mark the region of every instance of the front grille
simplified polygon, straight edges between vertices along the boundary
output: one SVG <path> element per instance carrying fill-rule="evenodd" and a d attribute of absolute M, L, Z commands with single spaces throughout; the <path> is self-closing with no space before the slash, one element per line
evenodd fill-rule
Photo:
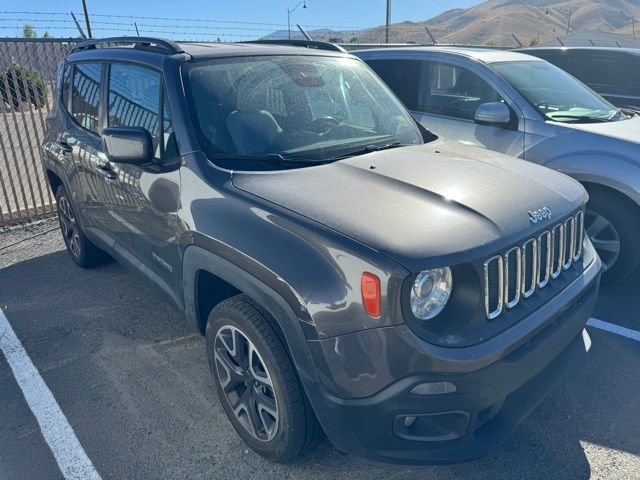
<path fill-rule="evenodd" d="M 567 270 L 581 257 L 584 234 L 584 213 L 581 211 L 571 217 L 534 237 L 528 239 L 523 243 L 510 249 L 503 254 L 495 255 L 484 262 L 484 277 L 485 311 L 487 319 L 493 319 L 499 316 L 504 310 L 513 308 L 522 300 L 531 297 L 537 289 L 541 289 L 559 277 L 563 270 Z"/>

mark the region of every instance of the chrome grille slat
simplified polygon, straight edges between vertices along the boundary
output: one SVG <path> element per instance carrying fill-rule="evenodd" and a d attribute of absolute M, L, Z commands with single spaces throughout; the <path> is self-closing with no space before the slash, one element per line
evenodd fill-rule
<path fill-rule="evenodd" d="M 538 268 L 538 259 L 537 242 L 536 238 L 531 238 L 522 245 L 522 279 L 521 292 L 524 299 L 529 298 L 535 291 L 537 282 Z"/>
<path fill-rule="evenodd" d="M 551 232 L 547 230 L 543 232 L 539 235 L 537 240 L 538 246 L 538 273 L 537 288 L 544 288 L 547 284 L 550 278 L 552 257 L 551 252 L 552 248 L 551 237 Z"/>
<path fill-rule="evenodd" d="M 485 295 L 485 312 L 488 319 L 492 319 L 495 318 L 502 313 L 503 307 L 504 279 L 504 268 L 502 256 L 497 255 L 485 261 L 484 265 Z M 491 295 L 492 291 L 490 283 L 490 274 L 489 270 L 493 262 L 497 262 L 497 290 L 495 290 L 497 297 L 495 309 L 493 307 L 491 300 Z"/>
<path fill-rule="evenodd" d="M 567 270 L 582 257 L 584 234 L 584 212 L 580 211 L 565 220 L 542 232 L 536 237 L 529 238 L 520 245 L 512 247 L 503 254 L 495 255 L 484 262 L 484 289 L 486 317 L 491 320 L 499 316 L 506 310 L 516 307 L 520 302 L 533 296 L 537 289 L 541 289 L 561 275 L 563 271 Z"/>
<path fill-rule="evenodd" d="M 574 251 L 573 262 L 577 261 L 581 257 L 584 238 L 584 214 L 581 210 L 575 217 L 576 225 L 576 239 L 574 247 Z"/>
<path fill-rule="evenodd" d="M 521 250 L 520 247 L 516 246 L 507 251 L 504 257 L 504 279 L 505 292 L 504 296 L 506 308 L 510 309 L 517 305 L 520 299 L 522 275 Z M 515 264 L 515 272 L 510 271 L 510 267 Z M 512 273 L 515 273 L 515 279 L 512 279 Z"/>
<path fill-rule="evenodd" d="M 564 224 L 557 224 L 552 228 L 551 233 L 552 250 L 551 251 L 551 279 L 556 279 L 562 271 L 562 265 L 564 261 Z"/>
<path fill-rule="evenodd" d="M 564 233 L 565 237 L 563 243 L 564 249 L 563 262 L 562 266 L 563 270 L 567 270 L 572 265 L 573 261 L 574 252 L 575 244 L 575 218 L 570 216 L 564 223 Z"/>

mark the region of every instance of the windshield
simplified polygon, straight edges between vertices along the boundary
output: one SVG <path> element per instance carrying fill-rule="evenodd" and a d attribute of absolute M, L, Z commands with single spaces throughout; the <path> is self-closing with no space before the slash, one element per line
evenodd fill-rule
<path fill-rule="evenodd" d="M 541 115 L 550 120 L 568 123 L 588 123 L 617 120 L 625 118 L 616 108 L 569 74 L 552 64 L 542 61 L 518 61 L 491 64 L 491 68 L 514 87 Z"/>
<path fill-rule="evenodd" d="M 256 57 L 224 58 L 193 64 L 186 74 L 192 112 L 203 148 L 210 159 L 238 156 L 257 158 L 303 159 L 309 162 L 322 162 L 375 149 L 423 142 L 420 131 L 408 112 L 377 77 L 360 60 L 338 57 L 304 56 L 262 56 Z"/>

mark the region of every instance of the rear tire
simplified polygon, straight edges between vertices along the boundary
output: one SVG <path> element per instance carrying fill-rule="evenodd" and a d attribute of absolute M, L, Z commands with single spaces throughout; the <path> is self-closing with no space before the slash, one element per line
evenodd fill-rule
<path fill-rule="evenodd" d="M 640 213 L 638 208 L 633 202 L 617 192 L 609 191 L 599 188 L 589 189 L 590 199 L 586 208 L 585 229 L 603 263 L 603 270 L 602 283 L 611 284 L 624 279 L 637 268 L 640 263 L 640 250 L 637 246 L 640 241 Z"/>
<path fill-rule="evenodd" d="M 94 245 L 85 235 L 78 221 L 76 213 L 69 196 L 64 186 L 60 186 L 56 191 L 56 200 L 60 227 L 67 250 L 73 261 L 79 266 L 83 268 L 91 268 L 101 264 L 108 260 L 109 256 L 105 252 Z"/>
<path fill-rule="evenodd" d="M 278 462 L 285 462 L 293 460 L 314 444 L 320 436 L 320 427 L 302 388 L 295 369 L 282 341 L 265 316 L 250 298 L 241 294 L 226 300 L 217 305 L 209 315 L 206 331 L 206 341 L 208 360 L 220 401 L 235 430 L 251 449 L 267 459 Z"/>

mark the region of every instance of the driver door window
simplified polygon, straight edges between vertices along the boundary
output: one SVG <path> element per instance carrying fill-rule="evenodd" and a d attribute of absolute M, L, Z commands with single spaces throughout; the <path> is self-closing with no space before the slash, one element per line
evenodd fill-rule
<path fill-rule="evenodd" d="M 418 110 L 427 113 L 464 119 L 473 120 L 476 109 L 481 104 L 489 102 L 500 102 L 504 103 L 504 99 L 481 77 L 467 69 L 456 66 L 435 62 L 422 62 L 418 100 Z"/>

